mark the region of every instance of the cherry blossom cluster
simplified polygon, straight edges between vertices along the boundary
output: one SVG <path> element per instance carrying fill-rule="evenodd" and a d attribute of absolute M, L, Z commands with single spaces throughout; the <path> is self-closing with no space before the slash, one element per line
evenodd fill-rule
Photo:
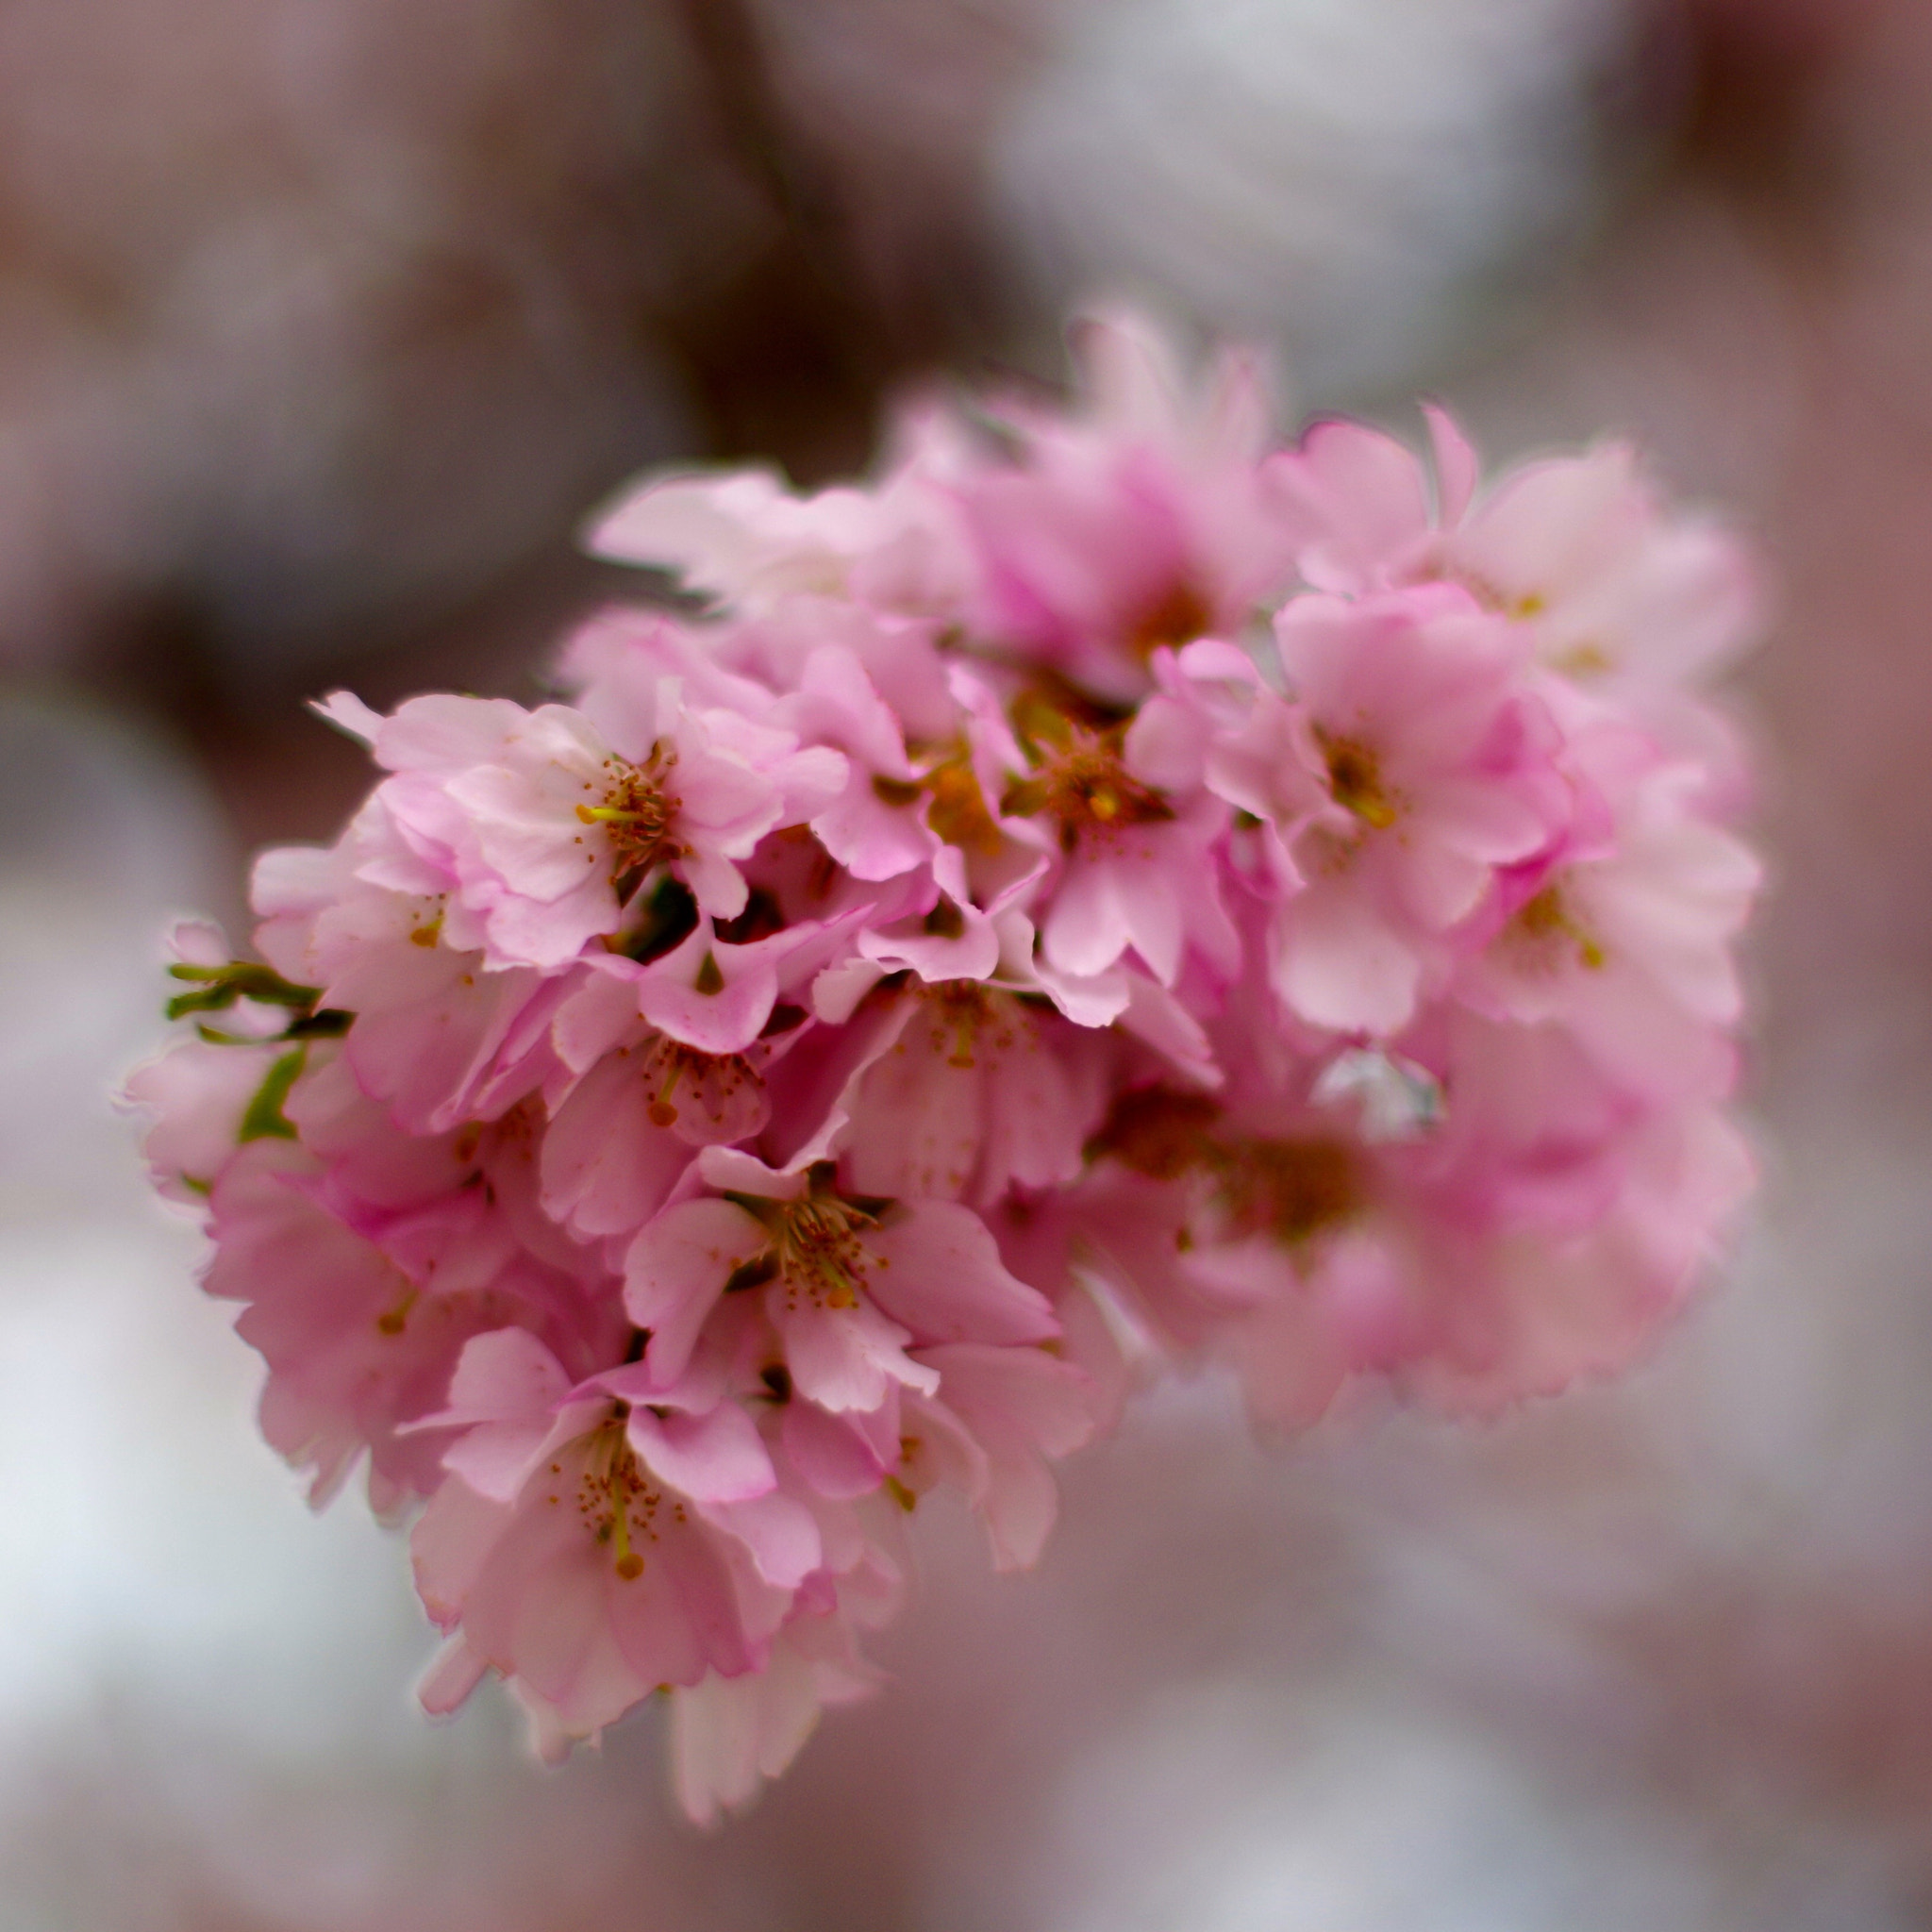
<path fill-rule="evenodd" d="M 1224 1363 L 1264 1423 L 1305 1424 L 1355 1388 L 1475 1413 L 1624 1364 L 1683 1298 L 1752 1177 L 1730 1119 L 1740 994 L 1732 954 L 1759 871 L 1731 829 L 1745 786 L 1734 735 L 1696 691 L 1752 626 L 1751 574 L 1728 535 L 1664 507 L 1621 444 L 1528 463 L 1488 486 L 1451 421 L 1428 410 L 1428 459 L 1370 426 L 1330 421 L 1280 446 L 1255 363 L 1235 354 L 1192 374 L 1139 325 L 1091 324 L 1074 408 L 1008 400 L 908 415 L 880 482 L 801 497 L 759 472 L 660 482 L 622 501 L 592 535 L 603 554 L 671 573 L 583 625 L 562 650 L 557 703 L 424 695 L 382 717 L 344 693 L 320 708 L 385 774 L 337 844 L 265 853 L 253 874 L 256 959 L 237 960 L 209 926 L 175 934 L 177 1044 L 132 1079 L 159 1189 L 207 1220 L 208 1283 L 267 1364 L 262 1429 L 325 1497 L 362 1460 L 377 1512 L 410 1514 L 417 1586 L 446 1643 L 421 1693 L 434 1712 L 501 1677 L 553 1756 L 663 1691 L 683 1804 L 704 1819 L 784 1767 L 819 1714 L 874 1682 L 859 1643 L 904 1594 L 907 1515 L 937 1490 L 978 1515 L 999 1567 L 1031 1563 L 1056 1513 L 1052 1463 L 1111 1424 L 1128 1390 L 1169 1364 Z"/>

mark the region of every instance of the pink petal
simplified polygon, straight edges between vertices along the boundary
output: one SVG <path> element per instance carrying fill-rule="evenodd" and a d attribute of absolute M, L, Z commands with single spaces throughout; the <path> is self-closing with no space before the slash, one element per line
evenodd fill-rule
<path fill-rule="evenodd" d="M 625 1256 L 624 1301 L 631 1321 L 653 1333 L 649 1352 L 652 1368 L 665 1382 L 675 1379 L 688 1362 L 699 1330 L 733 1272 L 769 1248 L 770 1235 L 753 1217 L 731 1202 L 703 1198 L 671 1208 L 639 1232 Z"/>
<path fill-rule="evenodd" d="M 636 981 L 637 1004 L 644 1018 L 670 1037 L 705 1053 L 721 1056 L 742 1052 L 758 1038 L 776 1001 L 777 976 L 770 954 L 758 949 L 729 946 L 715 940 L 708 919 L 676 949 L 648 968 Z M 714 976 L 723 982 L 714 991 L 701 989 Z"/>
<path fill-rule="evenodd" d="M 819 1528 L 809 1511 L 792 1497 L 773 1493 L 743 1501 L 706 1504 L 703 1512 L 706 1519 L 730 1533 L 744 1544 L 764 1581 L 781 1590 L 793 1590 L 820 1566 L 824 1557 Z"/>
<path fill-rule="evenodd" d="M 957 1341 L 1020 1342 L 1047 1340 L 1058 1330 L 1046 1297 L 1010 1274 L 1002 1263 L 993 1238 L 977 1215 L 950 1202 L 914 1202 L 867 1239 L 867 1248 L 877 1259 L 867 1279 L 868 1291 L 880 1306 L 925 1342 Z"/>
<path fill-rule="evenodd" d="M 569 1393 L 570 1380 L 556 1357 L 527 1328 L 508 1327 L 473 1337 L 464 1346 L 452 1377 L 447 1404 L 439 1420 L 455 1423 L 517 1422 L 547 1426 L 551 1414 Z"/>
<path fill-rule="evenodd" d="M 772 1297 L 773 1317 L 784 1339 L 787 1361 L 797 1394 L 835 1412 L 878 1408 L 894 1382 L 929 1391 L 939 1384 L 936 1373 L 911 1362 L 903 1352 L 911 1336 L 864 1299 L 844 1309 L 825 1309 L 808 1301 L 788 1312 L 776 1289 Z"/>
<path fill-rule="evenodd" d="M 705 1503 L 741 1502 L 769 1492 L 777 1483 L 767 1451 L 749 1414 L 735 1403 L 727 1401 L 701 1415 L 673 1413 L 660 1419 L 646 1407 L 633 1407 L 626 1429 L 633 1447 L 656 1474 L 694 1500 Z"/>
<path fill-rule="evenodd" d="M 835 1500 L 850 1499 L 876 1490 L 888 1465 L 879 1458 L 866 1433 L 841 1416 L 833 1415 L 810 1402 L 793 1401 L 786 1406 L 781 1424 L 781 1438 L 787 1457 L 803 1480 L 820 1494 Z"/>
<path fill-rule="evenodd" d="M 1345 1032 L 1393 1033 L 1407 1023 L 1414 1010 L 1421 976 L 1420 960 L 1359 896 L 1341 887 L 1316 886 L 1291 901 L 1278 923 L 1273 982 L 1288 1007 L 1309 1023 Z"/>
<path fill-rule="evenodd" d="M 1437 479 L 1437 522 L 1441 528 L 1452 529 L 1462 522 L 1477 486 L 1481 467 L 1475 450 L 1445 408 L 1434 403 L 1424 403 L 1423 410 L 1428 429 Z"/>

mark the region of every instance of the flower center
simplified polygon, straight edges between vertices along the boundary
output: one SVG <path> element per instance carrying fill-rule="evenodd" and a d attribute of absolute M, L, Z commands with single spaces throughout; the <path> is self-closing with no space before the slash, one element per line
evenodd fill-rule
<path fill-rule="evenodd" d="M 1001 836 L 987 805 L 971 758 L 962 753 L 941 762 L 924 774 L 921 782 L 932 797 L 926 819 L 932 831 L 949 845 L 994 858 L 1001 851 Z"/>
<path fill-rule="evenodd" d="M 1177 648 L 1207 634 L 1215 621 L 1209 603 L 1193 583 L 1184 578 L 1175 581 L 1138 616 L 1130 627 L 1126 642 L 1134 655 L 1144 662 L 1156 649 L 1165 646 Z"/>
<path fill-rule="evenodd" d="M 581 1523 L 596 1543 L 610 1550 L 615 1573 L 623 1581 L 635 1581 L 645 1570 L 644 1557 L 636 1545 L 659 1541 L 658 1517 L 668 1501 L 639 1463 L 625 1435 L 626 1406 L 617 1404 L 611 1416 L 586 1440 L 575 1500 Z M 667 1513 L 676 1522 L 684 1521 L 684 1505 L 673 1501 Z M 561 1475 L 562 1465 L 551 1464 L 552 1477 Z"/>
<path fill-rule="evenodd" d="M 976 1064 L 975 1052 L 983 1028 L 995 1024 L 999 1028 L 991 1043 L 999 1051 L 1013 1045 L 1015 1004 L 974 980 L 950 980 L 930 985 L 922 990 L 931 1028 L 930 1043 L 937 1052 L 952 1046 L 945 1063 L 958 1069 L 970 1069 Z"/>
<path fill-rule="evenodd" d="M 1331 793 L 1336 802 L 1375 830 L 1387 829 L 1399 816 L 1397 806 L 1385 788 L 1374 751 L 1356 739 L 1333 736 L 1318 731 L 1318 739 L 1324 756 Z"/>
<path fill-rule="evenodd" d="M 1058 822 L 1061 847 L 1070 853 L 1086 838 L 1105 837 L 1132 826 L 1172 820 L 1174 812 L 1158 791 L 1135 780 L 1124 767 L 1117 748 L 1106 737 L 1077 725 L 1068 726 L 1066 746 L 1054 752 L 1032 776 L 1010 788 L 1002 806 L 1007 812 L 1024 816 L 1044 813 Z"/>
<path fill-rule="evenodd" d="M 1132 1171 L 1160 1181 L 1175 1180 L 1191 1170 L 1214 1163 L 1219 1154 L 1210 1135 L 1222 1113 L 1220 1104 L 1205 1094 L 1177 1092 L 1158 1088 L 1144 1088 L 1122 1095 L 1085 1149 L 1089 1160 L 1109 1155 Z"/>
<path fill-rule="evenodd" d="M 608 777 L 601 805 L 576 805 L 575 815 L 582 824 L 604 827 L 612 856 L 614 880 L 641 875 L 660 860 L 677 857 L 680 849 L 669 834 L 681 801 L 664 788 L 676 755 L 655 743 L 643 765 L 633 765 L 611 755 L 603 761 Z"/>
<path fill-rule="evenodd" d="M 1547 884 L 1518 909 L 1507 930 L 1522 948 L 1539 955 L 1551 965 L 1558 962 L 1565 948 L 1574 947 L 1577 963 L 1590 972 L 1603 969 L 1607 958 L 1606 950 L 1576 916 L 1557 884 Z"/>
<path fill-rule="evenodd" d="M 1085 1150 L 1089 1160 L 1108 1156 L 1152 1180 L 1173 1182 L 1198 1172 L 1211 1177 L 1211 1228 L 1215 1238 L 1266 1235 L 1288 1247 L 1297 1247 L 1355 1215 L 1364 1204 L 1363 1181 L 1357 1157 L 1344 1142 L 1328 1139 L 1251 1139 L 1221 1133 L 1223 1108 L 1208 1095 L 1141 1089 L 1122 1096 Z M 1192 1231 L 1182 1236 L 1183 1249 L 1193 1245 Z"/>
<path fill-rule="evenodd" d="M 656 1083 L 656 1092 L 646 1110 L 653 1124 L 668 1128 L 677 1124 L 680 1108 L 674 1098 L 682 1091 L 685 1105 L 702 1111 L 712 1124 L 721 1125 L 738 1111 L 741 1098 L 748 1088 L 756 1094 L 763 1084 L 745 1054 L 710 1055 L 661 1035 L 646 1048 L 641 1069 L 646 1083 Z"/>
<path fill-rule="evenodd" d="M 796 1308 L 800 1295 L 821 1307 L 841 1309 L 856 1307 L 863 1280 L 872 1261 L 858 1230 L 874 1225 L 873 1217 L 847 1203 L 829 1196 L 815 1196 L 785 1206 L 777 1229 L 776 1245 L 779 1276 L 785 1291 L 788 1307 Z"/>
<path fill-rule="evenodd" d="M 1362 1190 L 1356 1159 L 1349 1147 L 1337 1141 L 1245 1141 L 1230 1153 L 1224 1171 L 1223 1193 L 1235 1229 L 1241 1234 L 1267 1234 L 1285 1246 L 1296 1247 L 1353 1216 L 1362 1205 Z"/>

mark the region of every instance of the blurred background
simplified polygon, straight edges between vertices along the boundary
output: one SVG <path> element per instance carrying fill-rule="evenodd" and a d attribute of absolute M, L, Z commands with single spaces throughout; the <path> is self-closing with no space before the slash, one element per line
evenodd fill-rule
<path fill-rule="evenodd" d="M 0 44 L 0 1932 L 1881 1932 L 1932 1924 L 1932 6 L 1898 0 L 6 0 Z M 1774 887 L 1755 937 L 1751 1096 L 1769 1180 L 1738 1261 L 1636 1376 L 1476 1431 L 1364 1414 L 1287 1447 L 1253 1443 L 1218 1384 L 1169 1390 L 1067 1471 L 1062 1528 L 1038 1574 L 996 1582 L 963 1524 L 921 1516 L 925 1588 L 886 1647 L 891 1692 L 832 1717 L 750 1817 L 708 1838 L 671 1819 L 653 1717 L 543 1774 L 490 1692 L 451 1726 L 424 1725 L 407 1690 L 430 1650 L 399 1541 L 347 1500 L 318 1520 L 253 1431 L 254 1361 L 192 1284 L 195 1241 L 147 1202 L 110 1084 L 158 1035 L 158 926 L 175 909 L 240 910 L 248 848 L 332 833 L 367 775 L 299 700 L 342 681 L 378 704 L 433 686 L 528 695 L 548 639 L 612 580 L 571 549 L 581 515 L 628 474 L 676 458 L 764 456 L 811 482 L 862 466 L 895 392 L 988 370 L 1056 373 L 1065 309 L 1098 291 L 1275 346 L 1301 408 L 1350 407 L 1409 432 L 1419 389 L 1463 411 L 1493 459 L 1612 429 L 1640 437 L 1678 492 L 1733 508 L 1769 559 L 1780 619 L 1731 693 L 1762 749 Z"/>

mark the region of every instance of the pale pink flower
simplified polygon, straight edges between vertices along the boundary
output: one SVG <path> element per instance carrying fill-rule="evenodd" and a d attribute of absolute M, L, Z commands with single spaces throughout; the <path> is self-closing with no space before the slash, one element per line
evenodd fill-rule
<path fill-rule="evenodd" d="M 1733 951 L 1762 875 L 1757 859 L 1736 838 L 1706 821 L 1699 810 L 1705 774 L 1695 766 L 1660 758 L 1649 739 L 1630 730 L 1599 727 L 1573 741 L 1568 762 L 1593 792 L 1603 820 L 1513 882 L 1495 908 L 1493 938 L 1460 969 L 1457 996 L 1523 1024 L 1550 1024 L 1570 1030 L 1606 1072 L 1659 1096 L 1723 1093 L 1728 1087 L 1735 1056 L 1729 1039 L 1742 1004 Z"/>
<path fill-rule="evenodd" d="M 1039 1190 L 1069 1183 L 1081 1172 L 1084 1141 L 1104 1109 L 1105 1052 L 1095 1036 L 1054 1014 L 1033 1011 L 1012 993 L 974 980 L 950 980 L 905 990 L 892 997 L 899 1016 L 891 1044 L 864 1069 L 846 1104 L 850 1124 L 839 1142 L 841 1188 L 858 1196 L 960 1198 L 977 1207 L 991 1203 L 1014 1185 Z"/>
<path fill-rule="evenodd" d="M 939 624 L 932 618 L 901 615 L 832 597 L 801 593 L 788 597 L 758 615 L 730 623 L 705 639 L 705 650 L 714 662 L 755 679 L 776 692 L 801 692 L 811 689 L 807 670 L 815 654 L 829 647 L 857 659 L 874 694 L 889 709 L 895 736 L 931 746 L 947 741 L 958 729 L 947 662 L 937 641 Z"/>
<path fill-rule="evenodd" d="M 858 1501 L 832 1501 L 813 1492 L 809 1498 L 820 1531 L 823 1565 L 800 1586 L 790 1616 L 772 1640 L 764 1668 L 731 1677 L 713 1672 L 693 1687 L 672 1689 L 670 1740 L 675 1789 L 687 1816 L 702 1825 L 749 1802 L 763 1780 L 780 1774 L 807 1740 L 824 1709 L 867 1697 L 884 1682 L 884 1674 L 861 1657 L 857 1643 L 860 1631 L 881 1627 L 896 1614 L 904 1594 L 906 1561 L 899 1527 L 905 1505 L 880 1489 L 874 1474 Z"/>
<path fill-rule="evenodd" d="M 250 900 L 261 918 L 255 936 L 261 952 L 285 977 L 319 988 L 318 1008 L 356 1016 L 344 1051 L 365 1091 L 390 1107 L 400 1124 L 414 1132 L 441 1133 L 476 1115 L 504 1110 L 541 1082 L 548 1069 L 546 1029 L 561 987 L 545 988 L 541 974 L 530 967 L 491 972 L 478 951 L 459 951 L 443 942 L 448 896 L 372 884 L 358 874 L 396 848 L 380 797 L 371 801 L 334 848 L 275 848 L 260 854 L 254 870 Z"/>
<path fill-rule="evenodd" d="M 657 735 L 660 689 L 666 679 L 675 679 L 687 707 L 735 713 L 757 724 L 765 721 L 776 692 L 751 663 L 729 661 L 717 628 L 694 626 L 659 610 L 610 604 L 591 614 L 565 641 L 558 657 L 559 682 L 600 737 L 611 744 L 650 743 Z"/>
<path fill-rule="evenodd" d="M 750 469 L 658 480 L 625 493 L 591 524 L 586 544 L 601 557 L 674 570 L 690 589 L 713 594 L 734 609 L 757 613 L 801 593 L 850 599 L 876 609 L 918 613 L 956 608 L 973 580 L 974 559 L 944 481 L 966 460 L 958 430 L 946 418 L 930 410 L 901 414 L 881 479 L 870 489 L 841 487 L 799 496 L 770 472 Z"/>
<path fill-rule="evenodd" d="M 301 1067 L 302 1050 L 276 1043 L 231 1044 L 193 1039 L 177 1042 L 130 1074 L 122 1088 L 125 1103 L 147 1115 L 151 1123 L 142 1140 L 142 1152 L 153 1184 L 167 1200 L 204 1210 L 215 1182 L 243 1141 L 276 1130 L 267 1113 L 247 1131 L 243 1128 L 276 1067 L 285 1063 L 291 1075 Z"/>
<path fill-rule="evenodd" d="M 829 746 L 843 754 L 846 774 L 842 791 L 810 818 L 811 828 L 827 852 L 858 880 L 886 880 L 930 862 L 941 841 L 924 823 L 925 797 L 907 753 L 903 726 L 879 695 L 858 655 L 843 645 L 827 643 L 811 652 L 799 668 L 796 690 L 779 701 L 773 714 L 804 743 Z"/>
<path fill-rule="evenodd" d="M 884 1674 L 858 1656 L 850 1629 L 837 1613 L 794 1615 L 774 1638 L 763 1668 L 731 1677 L 712 1672 L 694 1686 L 673 1690 L 671 1717 L 674 1784 L 680 1805 L 692 1823 L 709 1826 L 725 1811 L 742 1808 L 765 1781 L 785 1772 L 811 1734 L 824 1709 L 864 1699 L 879 1689 Z"/>
<path fill-rule="evenodd" d="M 326 715 L 368 741 L 378 761 L 395 774 L 379 793 L 408 844 L 444 869 L 451 882 L 450 941 L 481 944 L 490 966 L 555 969 L 575 957 L 591 939 L 617 930 L 625 897 L 659 864 L 688 885 L 703 910 L 728 920 L 744 908 L 746 890 L 738 865 L 774 826 L 809 813 L 844 781 L 844 760 L 829 749 L 798 751 L 795 738 L 727 711 L 686 708 L 675 679 L 658 685 L 653 733 L 613 747 L 577 709 L 552 704 L 528 713 L 508 701 L 431 697 L 408 700 L 389 720 L 378 719 L 339 693 Z"/>
<path fill-rule="evenodd" d="M 1303 762 L 1326 790 L 1326 804 L 1300 823 L 1290 848 L 1307 885 L 1284 903 L 1272 932 L 1274 982 L 1287 1006 L 1312 1024 L 1385 1035 L 1401 1030 L 1448 967 L 1447 935 L 1481 909 L 1503 867 L 1526 862 L 1562 835 L 1571 795 L 1556 766 L 1557 726 L 1523 679 L 1523 649 L 1505 625 L 1444 586 L 1352 603 L 1311 595 L 1289 606 L 1275 627 L 1283 666 L 1306 724 Z"/>
<path fill-rule="evenodd" d="M 1501 1228 L 1478 1245 L 1446 1241 L 1420 1260 L 1441 1269 L 1435 1329 L 1406 1369 L 1403 1380 L 1416 1394 L 1449 1411 L 1491 1415 L 1526 1396 L 1557 1393 L 1581 1376 L 1600 1377 L 1625 1370 L 1650 1348 L 1701 1275 L 1720 1257 L 1756 1179 L 1756 1162 L 1739 1129 L 1713 1108 L 1658 1114 L 1630 1138 L 1624 1150 L 1624 1177 L 1614 1202 L 1590 1226 L 1566 1236 Z"/>
<path fill-rule="evenodd" d="M 905 1449 L 897 1478 L 914 1496 L 933 1482 L 946 1482 L 958 1491 L 987 1529 L 997 1569 L 1028 1568 L 1038 1559 L 1058 1513 L 1058 1491 L 1048 1464 L 1082 1446 L 1094 1432 L 1097 1417 L 1094 1389 L 1081 1370 L 1037 1348 L 959 1343 L 920 1350 L 919 1359 L 939 1374 L 938 1392 L 908 1391 L 902 1400 Z"/>
<path fill-rule="evenodd" d="M 653 1334 L 646 1358 L 663 1377 L 678 1374 L 705 1319 L 727 1288 L 761 1288 L 770 1318 L 781 1340 L 793 1388 L 807 1399 L 831 1411 L 877 1409 L 895 1385 L 931 1391 L 938 1376 L 907 1355 L 908 1347 L 947 1341 L 1029 1342 L 1050 1339 L 1056 1327 L 1045 1299 L 1007 1273 L 982 1223 L 965 1208 L 937 1199 L 881 1204 L 850 1200 L 831 1191 L 819 1171 L 780 1173 L 736 1150 L 706 1149 L 697 1166 L 715 1194 L 671 1206 L 640 1233 L 625 1260 L 625 1305 L 634 1322 Z"/>
<path fill-rule="evenodd" d="M 1440 577 L 1454 581 L 1529 632 L 1541 662 L 1591 686 L 1627 691 L 1665 686 L 1706 675 L 1737 652 L 1756 625 L 1758 599 L 1755 573 L 1737 540 L 1708 518 L 1665 511 L 1639 470 L 1633 450 L 1618 441 L 1519 466 L 1478 495 L 1476 457 L 1445 412 L 1427 411 L 1437 478 L 1434 506 L 1422 464 L 1405 445 L 1364 425 L 1336 421 L 1316 425 L 1298 449 L 1271 459 L 1270 475 L 1302 531 L 1302 568 L 1316 588 L 1357 595 Z"/>
<path fill-rule="evenodd" d="M 391 1515 L 410 1496 L 427 1494 L 438 1483 L 435 1452 L 399 1428 L 437 1407 L 462 1346 L 473 1334 L 532 1316 L 527 1307 L 491 1288 L 426 1295 L 372 1242 L 345 1227 L 310 1196 L 321 1163 L 286 1139 L 262 1139 L 241 1151 L 217 1178 L 209 1201 L 214 1251 L 204 1280 L 210 1295 L 245 1302 L 236 1332 L 262 1355 L 269 1368 L 259 1410 L 263 1435 L 289 1461 L 309 1473 L 311 1495 L 320 1502 L 336 1491 L 366 1450 L 371 1501 L 378 1514 Z"/>
<path fill-rule="evenodd" d="M 1021 450 L 1017 467 L 982 466 L 955 484 L 977 545 L 984 585 L 973 614 L 974 630 L 1109 699 L 1131 699 L 1144 689 L 1152 651 L 1204 636 L 1238 636 L 1266 595 L 1285 586 L 1293 566 L 1292 533 L 1266 497 L 1258 463 L 1268 435 L 1270 405 L 1252 357 L 1225 356 L 1202 382 L 1191 378 L 1158 335 L 1127 317 L 1090 319 L 1077 337 L 1085 407 L 1073 417 L 1011 405 L 1002 413 Z"/>
<path fill-rule="evenodd" d="M 820 1562 L 820 1542 L 810 1513 L 782 1495 L 754 1423 L 737 1404 L 658 1382 L 642 1370 L 616 1370 L 574 1385 L 558 1360 L 524 1328 L 479 1335 L 462 1351 L 444 1407 L 419 1425 L 428 1431 L 460 1430 L 442 1456 L 448 1473 L 411 1538 L 425 1604 L 446 1631 L 460 1625 L 462 1651 L 430 1692 L 439 1705 L 461 1696 L 482 1664 L 526 1686 L 567 1737 L 591 1738 L 660 1684 L 695 1684 L 710 1670 L 733 1675 L 758 1667 L 799 1584 Z"/>
<path fill-rule="evenodd" d="M 1302 830 L 1331 800 L 1324 774 L 1309 758 L 1309 727 L 1306 711 L 1270 688 L 1254 659 L 1244 650 L 1216 640 L 1200 640 L 1176 652 L 1162 650 L 1152 660 L 1157 692 L 1142 705 L 1129 731 L 1126 751 L 1136 773 L 1170 795 L 1186 795 L 1204 789 L 1243 815 L 1241 833 L 1228 855 L 1250 884 L 1273 897 L 1292 894 L 1306 883 L 1291 850 Z"/>
<path fill-rule="evenodd" d="M 360 1091 L 345 1057 L 322 1058 L 296 1082 L 285 1104 L 286 1116 L 305 1148 L 325 1162 L 325 1171 L 304 1189 L 337 1219 L 375 1246 L 420 1292 L 438 1294 L 486 1289 L 513 1297 L 542 1326 L 583 1324 L 588 1300 L 611 1301 L 614 1285 L 600 1257 L 548 1214 L 540 1199 L 538 1159 L 544 1130 L 534 1097 L 501 1114 L 437 1136 L 406 1133 Z M 591 1336 L 610 1325 L 585 1323 Z"/>

